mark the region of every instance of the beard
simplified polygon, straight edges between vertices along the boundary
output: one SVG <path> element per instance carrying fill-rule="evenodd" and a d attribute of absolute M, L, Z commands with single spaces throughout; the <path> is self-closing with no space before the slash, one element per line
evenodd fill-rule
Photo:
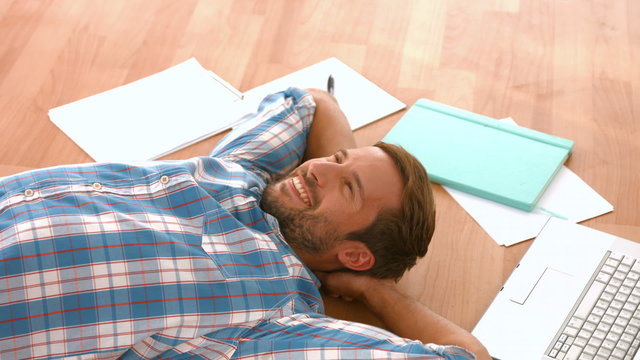
<path fill-rule="evenodd" d="M 338 239 L 337 231 L 333 231 L 328 218 L 322 215 L 312 213 L 312 210 L 308 209 L 301 210 L 288 207 L 279 199 L 278 194 L 275 188 L 282 178 L 272 182 L 264 190 L 260 204 L 262 209 L 277 219 L 282 233 L 287 243 L 294 249 L 303 251 L 310 254 L 319 254 L 329 249 Z"/>

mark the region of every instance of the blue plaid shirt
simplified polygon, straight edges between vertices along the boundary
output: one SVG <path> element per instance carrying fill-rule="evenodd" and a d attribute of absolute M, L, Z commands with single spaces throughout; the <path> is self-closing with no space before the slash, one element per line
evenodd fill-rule
<path fill-rule="evenodd" d="M 0 359 L 83 357 L 136 359 L 143 358 L 393 358 L 467 358 L 468 354 L 459 348 L 420 344 L 371 326 L 325 317 L 316 279 L 289 247 L 278 230 L 277 220 L 259 208 L 262 191 L 273 174 L 287 173 L 300 163 L 315 109 L 313 98 L 301 90 L 291 89 L 264 99 L 258 111 L 221 141 L 209 156 L 182 161 L 156 162 L 144 164 L 92 164 L 49 168 L 0 179 Z"/>

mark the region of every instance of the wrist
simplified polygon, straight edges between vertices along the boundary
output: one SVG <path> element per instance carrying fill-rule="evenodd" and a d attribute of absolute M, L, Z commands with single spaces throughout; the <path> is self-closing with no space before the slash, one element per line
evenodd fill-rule
<path fill-rule="evenodd" d="M 370 308 L 387 307 L 389 303 L 397 301 L 398 297 L 403 297 L 396 287 L 396 283 L 392 280 L 372 279 L 372 281 L 363 288 L 361 293 L 360 300 Z"/>

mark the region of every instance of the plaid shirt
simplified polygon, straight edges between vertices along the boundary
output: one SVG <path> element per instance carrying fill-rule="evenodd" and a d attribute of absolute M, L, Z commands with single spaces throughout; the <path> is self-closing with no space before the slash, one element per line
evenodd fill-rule
<path fill-rule="evenodd" d="M 305 140 L 316 107 L 311 96 L 301 90 L 291 89 L 264 99 L 259 109 L 214 148 L 210 156 L 187 160 L 136 164 L 93 164 L 49 168 L 0 179 L 0 359 L 45 358 L 205 358 L 432 358 L 465 358 L 469 355 L 459 348 L 428 345 L 401 338 L 371 326 L 324 317 L 317 279 L 292 251 L 279 232 L 276 219 L 259 209 L 262 190 L 273 174 L 284 174 L 296 167 L 305 151 Z"/>

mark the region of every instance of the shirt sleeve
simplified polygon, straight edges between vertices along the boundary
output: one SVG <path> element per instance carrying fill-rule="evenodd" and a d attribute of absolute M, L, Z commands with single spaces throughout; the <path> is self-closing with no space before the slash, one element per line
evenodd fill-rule
<path fill-rule="evenodd" d="M 267 182 L 275 175 L 285 174 L 294 169 L 300 162 L 306 149 L 306 138 L 312 122 L 316 106 L 312 96 L 301 89 L 290 88 L 285 91 L 270 95 L 264 98 L 260 104 L 256 113 L 252 114 L 217 144 L 209 156 L 223 159 L 241 165 L 247 171 L 253 172 Z"/>
<path fill-rule="evenodd" d="M 307 313 L 293 315 L 262 323 L 250 329 L 248 339 L 239 342 L 233 357 L 238 359 L 267 357 L 276 359 L 305 358 L 366 359 L 440 359 L 461 360 L 476 359 L 473 354 L 457 346 L 446 346 L 431 344 L 424 344 L 416 340 L 401 338 L 385 330 L 369 325 L 330 318 L 320 314 Z"/>

